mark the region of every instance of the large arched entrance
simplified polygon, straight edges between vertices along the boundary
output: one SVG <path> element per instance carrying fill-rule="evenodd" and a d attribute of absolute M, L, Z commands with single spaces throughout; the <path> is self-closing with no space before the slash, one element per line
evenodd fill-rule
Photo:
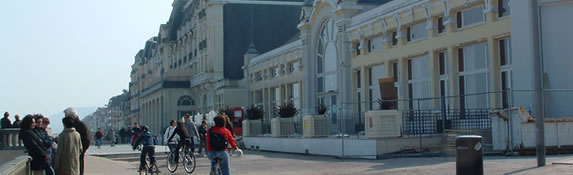
<path fill-rule="evenodd" d="M 190 114 L 193 115 L 195 112 L 195 102 L 191 96 L 183 96 L 179 98 L 177 102 L 177 119 L 182 119 L 180 118 L 186 114 Z M 191 119 L 194 121 L 195 121 L 195 119 Z"/>

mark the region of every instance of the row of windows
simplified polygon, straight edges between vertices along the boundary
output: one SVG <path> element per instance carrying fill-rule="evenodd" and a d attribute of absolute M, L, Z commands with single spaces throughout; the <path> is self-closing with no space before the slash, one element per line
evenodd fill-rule
<path fill-rule="evenodd" d="M 478 6 L 472 8 L 456 12 L 456 25 L 458 29 L 461 29 L 473 26 L 478 25 L 485 22 L 484 6 Z M 406 41 L 411 42 L 420 40 L 424 39 L 428 37 L 428 33 L 426 27 L 426 22 L 414 24 L 406 28 Z M 385 43 L 384 36 L 377 36 L 367 40 L 367 46 L 366 48 L 368 53 L 384 49 Z M 509 15 L 509 0 L 498 0 L 498 17 L 501 18 Z M 437 33 L 442 34 L 446 32 L 446 28 L 444 22 L 444 17 L 437 17 Z M 391 35 L 391 42 L 392 46 L 396 46 L 398 43 L 398 35 L 397 31 L 393 31 L 388 33 L 392 34 Z M 361 50 L 360 43 L 355 43 L 355 52 L 357 56 L 361 54 Z"/>
<path fill-rule="evenodd" d="M 489 63 L 487 46 L 484 42 L 463 47 L 457 49 L 457 61 L 459 99 L 461 108 L 484 108 L 488 107 L 488 94 L 479 94 L 489 92 Z M 399 93 L 399 76 L 400 68 L 397 61 L 390 62 L 393 76 L 386 75 L 386 68 L 384 64 L 373 66 L 368 69 L 368 100 L 370 101 L 369 110 L 376 109 L 374 103 L 383 97 L 393 97 L 397 98 Z M 419 99 L 430 98 L 430 69 L 429 71 L 430 60 L 428 54 L 416 57 L 406 60 L 407 68 L 407 98 L 412 99 Z M 500 83 L 502 106 L 509 107 L 507 90 L 511 89 L 511 63 L 510 38 L 504 38 L 497 41 L 499 51 Z M 438 65 L 439 96 L 444 97 L 448 97 L 448 83 L 449 79 L 447 66 L 449 61 L 446 51 L 440 51 L 435 53 L 437 57 Z M 431 108 L 432 100 L 410 100 L 407 106 L 411 109 L 427 109 Z M 394 81 L 394 89 L 387 89 L 381 94 L 380 90 L 382 85 L 378 82 L 388 77 L 391 77 Z M 361 71 L 356 71 L 356 85 L 358 97 L 360 101 L 361 89 Z"/>
<path fill-rule="evenodd" d="M 265 71 L 265 73 L 262 71 L 255 73 L 254 78 L 255 82 L 261 81 L 264 79 L 271 79 L 275 77 L 279 77 L 281 75 L 285 75 L 301 71 L 300 68 L 300 64 L 298 61 L 294 61 L 296 62 L 287 63 L 284 68 L 281 68 L 277 66 L 271 68 Z"/>

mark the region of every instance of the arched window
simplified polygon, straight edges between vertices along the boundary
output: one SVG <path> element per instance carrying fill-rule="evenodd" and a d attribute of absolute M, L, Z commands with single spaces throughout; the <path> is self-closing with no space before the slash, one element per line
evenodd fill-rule
<path fill-rule="evenodd" d="M 317 88 L 318 102 L 319 104 L 334 105 L 336 104 L 336 100 L 337 84 L 338 79 L 337 74 L 337 56 L 337 28 L 335 24 L 332 20 L 328 20 L 323 26 L 320 33 L 318 40 L 317 53 L 317 73 Z"/>
<path fill-rule="evenodd" d="M 337 37 L 337 33 L 335 25 L 333 21 L 329 20 L 323 27 L 320 33 L 318 44 L 317 53 L 317 71 L 318 93 L 334 91 L 338 90 L 337 89 L 337 52 L 336 43 Z"/>
<path fill-rule="evenodd" d="M 195 104 L 195 103 L 191 97 L 189 96 L 181 96 L 183 97 L 179 98 L 178 103 L 177 102 L 178 106 L 194 106 Z"/>

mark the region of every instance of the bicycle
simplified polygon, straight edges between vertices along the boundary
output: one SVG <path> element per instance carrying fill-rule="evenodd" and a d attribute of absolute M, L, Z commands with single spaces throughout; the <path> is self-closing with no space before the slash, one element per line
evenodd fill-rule
<path fill-rule="evenodd" d="M 156 174 L 158 175 L 160 172 L 156 164 L 157 163 L 153 163 L 150 168 L 148 161 L 149 162 L 150 162 L 149 158 L 146 158 L 145 165 L 144 163 L 144 168 L 140 169 L 139 170 L 139 174 L 142 175 L 148 175 L 148 174 L 152 175 Z"/>
<path fill-rule="evenodd" d="M 184 149 L 181 151 L 179 151 L 179 160 L 174 160 L 175 158 L 175 152 L 174 150 L 170 152 L 167 158 L 167 167 L 170 172 L 173 173 L 177 170 L 179 164 L 175 162 L 183 162 L 183 165 L 186 172 L 190 174 L 195 170 L 196 164 L 196 159 L 193 153 L 193 152 L 190 151 L 190 146 L 186 145 L 182 147 Z"/>
<path fill-rule="evenodd" d="M 221 162 L 222 159 L 217 157 L 218 158 L 214 158 L 215 164 L 215 172 L 214 170 L 213 175 L 222 175 L 223 173 Z"/>

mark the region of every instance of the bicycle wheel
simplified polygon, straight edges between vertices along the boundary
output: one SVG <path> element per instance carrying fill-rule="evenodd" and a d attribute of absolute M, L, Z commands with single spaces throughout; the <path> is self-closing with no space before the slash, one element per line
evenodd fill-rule
<path fill-rule="evenodd" d="M 220 161 L 219 159 L 216 163 L 216 165 L 214 175 L 221 175 L 223 174 L 223 170 L 222 170 Z"/>
<path fill-rule="evenodd" d="M 156 164 L 153 164 L 150 169 L 149 172 L 150 170 L 150 175 L 159 175 L 159 170 Z"/>
<path fill-rule="evenodd" d="M 175 158 L 175 154 L 174 152 L 170 152 L 167 158 L 167 164 L 168 172 L 169 170 L 172 174 L 173 173 L 177 170 L 178 164 L 176 162 Z"/>
<path fill-rule="evenodd" d="M 149 168 L 147 164 L 146 165 L 145 163 L 144 168 L 140 169 L 139 174 L 140 175 L 148 175 L 148 170 Z"/>
<path fill-rule="evenodd" d="M 194 171 L 196 164 L 196 162 L 195 157 L 192 152 L 187 152 L 189 153 L 185 154 L 185 159 L 183 160 L 184 164 L 184 168 L 187 173 L 192 173 Z"/>

